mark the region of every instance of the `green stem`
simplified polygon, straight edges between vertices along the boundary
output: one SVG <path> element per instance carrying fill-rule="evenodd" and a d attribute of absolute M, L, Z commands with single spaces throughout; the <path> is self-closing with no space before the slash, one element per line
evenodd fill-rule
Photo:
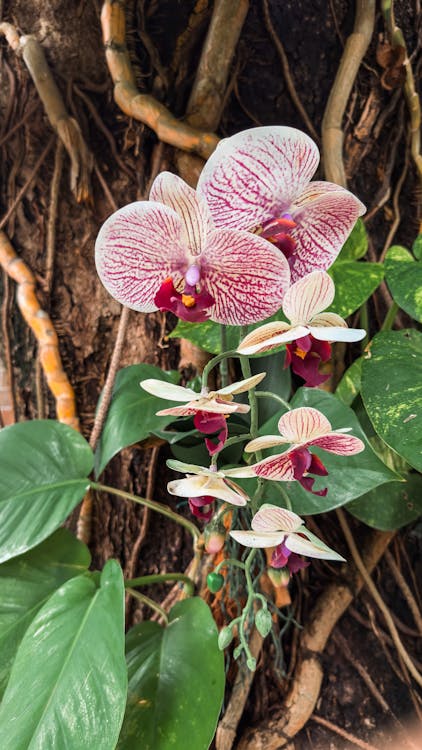
<path fill-rule="evenodd" d="M 291 410 L 291 407 L 289 403 L 281 397 L 280 396 L 269 391 L 257 391 L 256 393 L 256 397 L 259 398 L 268 397 L 266 398 L 271 398 L 283 405 L 287 410 Z"/>
<path fill-rule="evenodd" d="M 227 387 L 229 380 L 228 361 L 229 360 L 225 359 L 220 362 L 220 371 L 221 381 L 222 387 Z M 226 353 L 227 347 L 227 332 L 225 324 L 220 324 L 220 331 L 221 351 Z"/>
<path fill-rule="evenodd" d="M 362 352 L 364 352 L 369 340 L 368 329 L 369 331 L 369 326 L 368 307 L 366 302 L 360 307 L 360 324 L 362 328 L 366 330 L 366 334 L 364 338 L 360 343 Z"/>
<path fill-rule="evenodd" d="M 214 570 L 217 574 L 222 567 L 230 565 L 241 568 L 243 570 L 245 570 L 245 563 L 242 562 L 234 558 L 226 558 L 219 563 Z"/>
<path fill-rule="evenodd" d="M 89 486 L 95 490 L 106 492 L 149 508 L 163 515 L 184 527 L 190 532 L 193 538 L 195 546 L 201 535 L 199 530 L 192 522 L 173 511 L 167 506 L 158 502 L 141 497 L 119 489 L 91 481 Z"/>
<path fill-rule="evenodd" d="M 394 323 L 397 314 L 399 309 L 399 307 L 396 302 L 393 302 L 387 313 L 382 325 L 379 331 L 390 331 Z"/>
<path fill-rule="evenodd" d="M 211 371 L 218 363 L 225 359 L 233 358 L 237 357 L 238 359 L 241 355 L 235 351 L 222 352 L 224 353 L 219 354 L 210 360 L 205 366 L 202 375 L 202 388 L 207 388 L 208 378 Z"/>
<path fill-rule="evenodd" d="M 250 432 L 253 439 L 257 437 L 259 420 L 258 403 L 255 388 L 250 388 L 248 391 L 248 396 L 250 407 L 250 417 L 251 421 Z M 251 369 L 249 359 L 245 356 L 240 355 L 240 361 L 243 378 L 246 379 L 251 377 Z"/>
<path fill-rule="evenodd" d="M 245 628 L 255 597 L 255 593 L 253 587 L 253 583 L 250 568 L 257 552 L 257 549 L 252 549 L 245 562 L 244 566 L 248 595 L 246 603 L 241 615 L 241 621 L 238 629 L 240 642 L 245 652 L 247 659 L 253 659 L 245 634 Z"/>
<path fill-rule="evenodd" d="M 286 508 L 291 511 L 292 511 L 292 504 L 290 499 L 286 491 L 281 487 L 281 483 L 279 483 L 278 491 L 279 491 L 283 498 L 286 504 Z"/>
<path fill-rule="evenodd" d="M 148 575 L 126 580 L 124 584 L 126 588 L 130 588 L 150 585 L 156 583 L 161 583 L 169 581 L 179 581 L 185 583 L 187 589 L 190 596 L 193 596 L 195 585 L 192 579 L 186 575 L 179 573 L 168 573 L 164 574 L 158 574 Z"/>
<path fill-rule="evenodd" d="M 167 626 L 168 624 L 168 617 L 165 611 L 161 606 L 151 599 L 145 595 L 140 593 L 135 590 L 130 588 L 126 588 L 126 591 L 135 598 L 152 609 L 157 612 L 164 621 Z"/>

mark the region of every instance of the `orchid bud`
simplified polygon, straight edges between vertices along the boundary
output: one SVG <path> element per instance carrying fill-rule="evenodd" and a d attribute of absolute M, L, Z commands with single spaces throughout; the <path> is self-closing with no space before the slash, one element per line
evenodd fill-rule
<path fill-rule="evenodd" d="M 232 630 L 229 626 L 225 626 L 220 632 L 218 636 L 218 646 L 220 650 L 224 650 L 230 644 L 233 639 L 233 635 Z"/>
<path fill-rule="evenodd" d="M 216 525 L 214 524 L 209 524 L 204 530 L 204 536 L 205 550 L 210 554 L 215 554 L 219 552 L 224 547 L 226 536 L 226 532 L 224 528 L 221 524 Z"/>
<path fill-rule="evenodd" d="M 221 590 L 224 584 L 224 577 L 220 573 L 212 572 L 207 575 L 207 584 L 208 588 L 212 593 L 216 593 Z"/>
<path fill-rule="evenodd" d="M 275 587 L 283 586 L 286 587 L 290 580 L 290 572 L 287 567 L 276 569 L 278 568 L 268 567 L 267 572 L 268 576 Z"/>
<path fill-rule="evenodd" d="M 233 654 L 234 661 L 235 660 L 237 660 L 240 656 L 243 650 L 243 646 L 240 644 L 234 649 Z"/>
<path fill-rule="evenodd" d="M 254 672 L 256 669 L 256 659 L 253 657 L 249 657 L 246 663 L 249 670 Z"/>
<path fill-rule="evenodd" d="M 272 628 L 272 618 L 270 613 L 266 607 L 263 607 L 256 613 L 255 618 L 255 624 L 258 631 L 260 635 L 264 638 L 269 634 Z"/>

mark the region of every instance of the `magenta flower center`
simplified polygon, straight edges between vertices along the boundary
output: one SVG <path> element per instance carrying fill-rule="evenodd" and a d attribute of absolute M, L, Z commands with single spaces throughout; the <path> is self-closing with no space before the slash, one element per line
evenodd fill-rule
<path fill-rule="evenodd" d="M 260 235 L 280 249 L 288 261 L 295 252 L 296 243 L 293 237 L 291 237 L 291 232 L 297 225 L 290 213 L 283 213 L 281 217 L 265 221 L 261 228 Z"/>
<path fill-rule="evenodd" d="M 319 369 L 320 364 L 327 362 L 331 356 L 331 346 L 328 342 L 316 340 L 310 334 L 286 345 L 286 350 L 285 367 L 291 366 L 294 373 L 304 379 L 306 387 L 315 387 L 326 381 L 331 375 L 321 373 Z"/>
<path fill-rule="evenodd" d="M 210 309 L 215 303 L 214 298 L 206 290 L 202 282 L 201 275 L 201 270 L 198 265 L 194 264 L 188 268 L 182 281 L 177 290 L 174 285 L 173 280 L 170 276 L 164 280 L 155 296 L 154 301 L 158 308 L 162 311 L 169 311 L 174 313 L 178 317 L 183 320 L 191 322 L 203 322 L 209 319 Z"/>

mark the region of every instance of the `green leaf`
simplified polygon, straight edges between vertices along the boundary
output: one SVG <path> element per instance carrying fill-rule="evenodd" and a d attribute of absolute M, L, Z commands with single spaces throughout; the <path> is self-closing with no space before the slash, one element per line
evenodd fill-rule
<path fill-rule="evenodd" d="M 285 350 L 277 353 L 267 354 L 258 359 L 251 359 L 250 362 L 252 375 L 267 371 L 266 377 L 258 385 L 256 391 L 269 391 L 279 396 L 285 400 L 289 400 L 291 389 L 291 375 L 290 368 L 284 369 L 285 355 Z M 259 398 L 259 420 L 260 424 L 266 422 L 278 407 L 276 401 L 270 397 Z"/>
<path fill-rule="evenodd" d="M 63 522 L 84 495 L 89 486 L 88 476 L 92 470 L 93 454 L 88 444 L 81 435 L 66 425 L 50 420 L 37 420 L 9 426 L 0 431 L 0 563 L 32 548 L 52 534 Z"/>
<path fill-rule="evenodd" d="M 345 318 L 360 308 L 365 301 L 372 295 L 382 281 L 384 274 L 384 267 L 380 264 L 374 263 L 337 260 L 334 264 L 328 271 L 334 282 L 336 289 L 334 301 L 329 310 L 334 312 Z"/>
<path fill-rule="evenodd" d="M 405 482 L 392 482 L 370 492 L 349 504 L 346 509 L 360 520 L 370 526 L 384 531 L 395 530 L 417 519 L 422 513 L 422 475 L 414 473 L 406 475 Z"/>
<path fill-rule="evenodd" d="M 337 387 L 335 393 L 336 397 L 340 399 L 341 402 L 347 406 L 351 406 L 354 400 L 360 392 L 361 386 L 361 374 L 363 358 L 362 356 L 352 363 L 352 365 L 347 369 Z"/>
<path fill-rule="evenodd" d="M 283 491 L 287 493 L 292 504 L 292 510 L 300 515 L 312 515 L 333 509 L 359 497 L 378 486 L 397 479 L 397 475 L 384 465 L 373 451 L 365 435 L 353 410 L 344 405 L 335 395 L 315 388 L 300 388 L 291 401 L 291 407 L 295 408 L 304 406 L 319 409 L 329 420 L 333 429 L 352 427 L 352 434 L 360 438 L 366 445 L 365 451 L 354 456 L 338 456 L 316 448 L 311 448 L 321 459 L 329 472 L 328 476 L 316 478 L 314 487 L 316 490 L 328 487 L 328 494 L 324 497 L 317 496 L 303 489 L 298 482 L 266 482 L 263 502 L 273 502 L 274 494 L 278 499 L 279 504 L 283 504 L 281 495 Z M 259 430 L 260 434 L 278 434 L 277 422 L 284 411 L 280 411 Z M 269 455 L 281 452 L 279 447 L 268 451 Z"/>
<path fill-rule="evenodd" d="M 38 611 L 45 603 L 53 592 L 69 579 L 83 573 L 90 565 L 90 554 L 88 548 L 74 537 L 67 529 L 62 528 L 57 530 L 51 537 L 38 546 L 26 553 L 0 565 L 0 698 L 6 686 L 10 671 L 17 649 L 28 626 Z"/>
<path fill-rule="evenodd" d="M 83 575 L 68 581 L 50 597 L 27 630 L 19 647 L 0 711 L 0 747 L 16 750 L 63 750 L 68 747 L 80 750 L 114 750 L 122 721 L 126 696 L 127 677 L 124 656 L 124 590 L 122 573 L 117 561 L 109 560 L 102 571 L 99 588 L 93 576 Z"/>
<path fill-rule="evenodd" d="M 393 246 L 389 248 L 385 261 L 385 271 L 387 283 L 393 298 L 397 305 L 418 322 L 422 322 L 422 263 L 414 260 L 413 256 L 406 248 L 399 246 Z"/>
<path fill-rule="evenodd" d="M 212 321 L 208 321 L 201 323 L 191 323 L 179 320 L 175 329 L 169 334 L 169 338 L 183 338 L 188 340 L 202 349 L 212 354 L 217 354 L 221 353 L 221 328 L 220 324 Z M 239 344 L 240 336 L 240 327 L 227 325 L 226 330 L 227 350 L 235 350 Z"/>
<path fill-rule="evenodd" d="M 129 692 L 126 713 L 118 746 L 120 750 L 184 750 L 189 747 L 195 750 L 207 750 L 213 738 L 224 694 L 224 657 L 217 644 L 217 630 L 209 608 L 202 599 L 196 597 L 182 601 L 174 606 L 170 613 L 168 626 L 164 628 L 153 622 L 144 622 L 134 627 L 127 635 L 127 658 L 129 677 Z"/>
<path fill-rule="evenodd" d="M 365 256 L 368 249 L 368 237 L 364 222 L 359 217 L 349 237 L 343 247 L 338 257 L 341 261 L 346 260 L 357 260 Z"/>
<path fill-rule="evenodd" d="M 174 416 L 167 416 L 157 417 L 156 412 L 162 409 L 169 408 L 171 402 L 156 397 L 141 388 L 140 383 L 144 379 L 152 378 L 178 384 L 180 376 L 176 371 L 166 372 L 152 365 L 141 364 L 129 366 L 120 370 L 117 375 L 113 390 L 112 399 L 95 457 L 95 471 L 97 478 L 109 461 L 122 449 L 147 438 L 157 429 L 161 431 L 169 424 L 175 420 Z"/>
<path fill-rule="evenodd" d="M 417 260 L 422 260 L 422 234 L 419 234 L 414 242 L 412 246 L 412 251 L 414 255 Z"/>
<path fill-rule="evenodd" d="M 378 435 L 413 467 L 422 472 L 422 333 L 412 329 L 400 331 L 382 332 L 374 337 L 368 356 L 363 363 L 362 372 L 362 397 L 368 415 Z"/>

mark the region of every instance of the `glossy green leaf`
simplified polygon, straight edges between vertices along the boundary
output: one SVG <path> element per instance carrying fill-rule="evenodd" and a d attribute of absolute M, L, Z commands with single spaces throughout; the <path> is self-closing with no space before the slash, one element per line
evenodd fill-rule
<path fill-rule="evenodd" d="M 422 234 L 419 234 L 414 242 L 412 246 L 412 251 L 414 255 L 417 260 L 422 260 Z"/>
<path fill-rule="evenodd" d="M 347 406 L 351 406 L 354 400 L 360 392 L 361 384 L 361 373 L 363 358 L 362 356 L 353 362 L 351 366 L 347 369 L 337 387 L 335 393 L 336 397 L 340 399 L 341 402 Z"/>
<path fill-rule="evenodd" d="M 16 750 L 63 750 L 69 748 L 80 750 L 114 750 L 123 718 L 126 697 L 127 677 L 124 655 L 124 591 L 122 571 L 116 561 L 110 560 L 103 569 L 98 588 L 93 577 L 86 574 L 70 580 L 54 593 L 38 613 L 26 632 L 19 647 L 0 710 L 0 747 Z"/>
<path fill-rule="evenodd" d="M 406 312 L 413 318 L 419 322 L 422 322 L 422 262 L 415 260 L 411 253 L 405 248 L 400 246 L 393 246 L 389 248 L 385 261 L 385 268 L 386 280 L 394 301 Z"/>
<path fill-rule="evenodd" d="M 88 548 L 66 529 L 62 528 L 57 530 L 51 537 L 30 551 L 0 565 L 0 698 L 6 686 L 12 664 L 18 647 L 27 628 L 40 608 L 44 605 L 52 593 L 66 581 L 84 572 L 90 564 L 90 554 Z"/>
<path fill-rule="evenodd" d="M 334 302 L 329 309 L 346 318 L 362 306 L 362 305 L 373 293 L 382 281 L 384 274 L 384 269 L 382 265 L 375 263 L 337 260 L 334 264 L 328 271 L 334 282 L 336 289 Z"/>
<path fill-rule="evenodd" d="M 169 338 L 185 338 L 202 349 L 212 354 L 217 354 L 221 353 L 221 328 L 220 324 L 212 321 L 208 321 L 201 323 L 192 323 L 179 320 L 175 329 L 169 334 Z M 240 326 L 226 326 L 226 331 L 227 351 L 236 349 L 240 340 Z"/>
<path fill-rule="evenodd" d="M 347 510 L 353 515 L 371 527 L 386 531 L 395 530 L 416 520 L 422 513 L 422 478 L 420 474 L 413 473 L 405 475 L 405 482 L 392 482 L 374 490 L 368 493 L 357 500 L 353 501 L 347 506 Z"/>
<path fill-rule="evenodd" d="M 364 257 L 368 249 L 368 237 L 364 222 L 359 217 L 351 233 L 343 247 L 339 255 L 339 260 L 357 260 Z"/>
<path fill-rule="evenodd" d="M 129 677 L 129 692 L 126 713 L 117 750 L 184 750 L 188 747 L 197 750 L 207 750 L 213 738 L 224 694 L 224 657 L 217 644 L 217 629 L 209 608 L 202 599 L 195 597 L 183 601 L 175 605 L 170 613 L 168 626 L 164 628 L 153 622 L 144 622 L 134 627 L 127 635 L 127 658 Z"/>
<path fill-rule="evenodd" d="M 252 374 L 257 374 L 263 372 L 267 372 L 266 376 L 258 385 L 256 391 L 267 391 L 275 394 L 286 400 L 290 399 L 291 385 L 291 372 L 289 367 L 284 370 L 285 350 L 275 353 L 267 354 L 257 359 L 251 359 L 250 362 Z M 278 407 L 277 401 L 269 397 L 259 398 L 259 423 L 262 424 L 266 422 Z"/>
<path fill-rule="evenodd" d="M 109 461 L 122 449 L 147 438 L 157 429 L 161 431 L 174 420 L 173 416 L 156 417 L 156 412 L 162 409 L 168 408 L 174 403 L 156 397 L 141 388 L 140 383 L 144 379 L 152 378 L 178 384 L 180 377 L 176 371 L 166 372 L 155 366 L 144 364 L 127 366 L 118 372 L 114 386 L 111 402 L 95 457 L 95 470 L 97 478 Z"/>
<path fill-rule="evenodd" d="M 66 425 L 50 420 L 37 420 L 9 426 L 0 431 L 0 562 L 14 557 L 34 547 L 53 533 L 63 522 L 84 495 L 89 485 L 88 476 L 92 470 L 93 454 L 88 444 L 81 435 Z"/>
<path fill-rule="evenodd" d="M 397 475 L 384 465 L 373 451 L 365 435 L 353 410 L 344 405 L 336 396 L 322 390 L 309 388 L 300 388 L 290 403 L 292 408 L 304 406 L 317 408 L 330 420 L 333 429 L 351 427 L 353 435 L 360 438 L 366 445 L 365 451 L 354 456 L 337 456 L 317 448 L 311 448 L 321 459 L 329 472 L 328 476 L 316 478 L 314 488 L 318 490 L 327 487 L 329 491 L 325 497 L 317 496 L 303 489 L 298 482 L 266 482 L 263 498 L 263 502 L 272 502 L 283 505 L 283 493 L 287 493 L 294 511 L 300 515 L 309 515 L 323 512 L 343 505 L 361 496 L 378 486 L 397 479 Z M 277 423 L 284 410 L 277 412 L 260 430 L 260 434 L 278 434 Z M 251 480 L 235 480 L 250 492 Z M 265 452 L 265 456 L 281 452 L 279 447 Z"/>
<path fill-rule="evenodd" d="M 378 435 L 413 467 L 422 472 L 422 334 L 415 329 L 397 331 L 381 332 L 374 337 L 368 356 L 363 363 L 362 372 L 362 397 L 368 415 Z"/>

